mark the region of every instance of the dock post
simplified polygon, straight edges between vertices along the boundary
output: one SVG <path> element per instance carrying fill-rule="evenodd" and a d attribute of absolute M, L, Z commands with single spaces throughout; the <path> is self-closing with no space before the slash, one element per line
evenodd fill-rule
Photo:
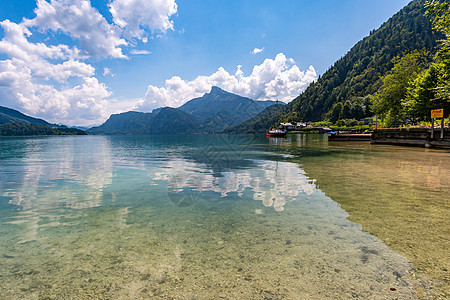
<path fill-rule="evenodd" d="M 440 138 L 443 139 L 444 139 L 444 119 L 442 116 L 441 121 L 441 131 Z"/>
<path fill-rule="evenodd" d="M 434 137 L 434 118 L 431 118 L 431 139 L 435 138 Z"/>

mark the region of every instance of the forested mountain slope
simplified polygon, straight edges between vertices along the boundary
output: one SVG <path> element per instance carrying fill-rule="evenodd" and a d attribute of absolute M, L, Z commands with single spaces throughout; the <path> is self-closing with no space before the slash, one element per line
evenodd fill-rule
<path fill-rule="evenodd" d="M 0 106 L 0 136 L 20 136 L 43 135 L 83 135 L 88 134 L 81 130 L 55 124 L 51 124 L 47 121 L 29 116 L 10 108 Z"/>
<path fill-rule="evenodd" d="M 0 124 L 11 123 L 30 124 L 45 125 L 50 126 L 51 124 L 41 119 L 31 117 L 24 114 L 16 110 L 9 108 L 1 106 L 0 107 Z"/>
<path fill-rule="evenodd" d="M 433 32 L 429 17 L 425 15 L 425 0 L 415 0 L 401 10 L 386 22 L 378 29 L 373 31 L 365 38 L 356 44 L 345 56 L 340 59 L 304 92 L 279 111 L 273 113 L 280 115 L 282 119 L 296 121 L 318 121 L 333 117 L 333 106 L 339 108 L 340 118 L 362 118 L 372 114 L 369 109 L 369 102 L 367 96 L 376 92 L 381 86 L 380 77 L 386 74 L 393 66 L 392 59 L 397 56 L 401 56 L 416 49 L 424 49 L 431 52 L 435 51 L 437 41 L 443 37 L 441 34 Z M 255 126 L 259 128 L 270 128 L 273 117 L 261 119 L 262 124 L 243 123 L 241 128 L 250 127 L 245 130 L 252 131 Z M 342 103 L 339 107 L 336 103 Z"/>

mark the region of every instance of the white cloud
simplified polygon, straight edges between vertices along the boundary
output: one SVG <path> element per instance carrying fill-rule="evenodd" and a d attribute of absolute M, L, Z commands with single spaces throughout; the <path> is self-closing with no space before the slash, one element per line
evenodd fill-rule
<path fill-rule="evenodd" d="M 106 102 L 105 98 L 111 95 L 106 86 L 93 77 L 81 77 L 80 83 L 72 85 L 65 84 L 57 87 L 53 84 L 38 80 L 32 75 L 34 71 L 11 60 L 0 61 L 0 97 L 6 101 L 3 105 L 21 110 L 26 113 L 57 123 L 63 123 L 71 125 L 80 124 L 98 123 L 98 119 L 104 119 L 105 115 Z M 65 68 L 68 73 L 72 71 L 76 72 L 76 66 L 72 69 L 60 63 L 61 68 Z M 10 77 L 6 83 L 2 78 L 8 78 L 9 74 L 14 74 L 14 77 Z"/>
<path fill-rule="evenodd" d="M 280 100 L 285 102 L 289 102 L 305 90 L 307 86 L 315 80 L 317 76 L 315 69 L 311 66 L 306 71 L 302 71 L 297 67 L 292 59 L 288 59 L 283 53 L 279 53 L 274 59 L 265 59 L 262 64 L 254 66 L 252 72 L 249 76 L 245 76 L 239 65 L 235 74 L 231 74 L 221 67 L 214 73 L 209 76 L 199 76 L 191 81 L 185 81 L 177 75 L 167 80 L 164 87 L 148 86 L 145 99 L 138 104 L 138 108 L 145 111 L 150 111 L 155 108 L 163 106 L 179 107 L 189 100 L 201 96 L 205 93 L 209 92 L 212 86 L 218 86 L 230 92 L 257 100 Z"/>
<path fill-rule="evenodd" d="M 48 46 L 43 43 L 29 43 L 27 38 L 33 34 L 22 24 L 17 24 L 5 19 L 0 24 L 4 31 L 4 37 L 0 42 L 0 52 L 7 54 L 8 56 L 22 60 L 28 63 L 33 63 L 37 58 L 55 59 L 80 58 L 80 52 L 77 48 L 71 49 L 66 45 Z"/>
<path fill-rule="evenodd" d="M 168 30 L 173 30 L 173 23 L 169 18 L 177 12 L 177 5 L 174 0 L 113 0 L 109 5 L 114 24 L 110 24 L 91 4 L 89 0 L 49 0 L 37 0 L 36 17 L 32 19 L 25 19 L 23 25 L 27 27 L 35 27 L 42 31 L 62 32 L 79 41 L 82 49 L 86 55 L 97 57 L 127 58 L 122 52 L 121 46 L 129 45 L 125 39 L 130 40 L 137 37 L 147 44 L 146 28 L 153 33 L 160 32 L 164 33 Z M 149 54 L 150 52 L 137 50 L 138 54 Z"/>
<path fill-rule="evenodd" d="M 177 12 L 177 5 L 174 0 L 113 0 L 109 5 L 111 13 L 113 17 L 114 23 L 124 29 L 124 36 L 129 39 L 136 37 L 145 41 L 146 39 L 144 29 L 148 29 L 154 32 L 158 31 L 164 33 L 168 30 L 173 30 L 173 23 L 169 18 Z"/>
<path fill-rule="evenodd" d="M 128 39 L 139 38 L 145 43 L 149 40 L 145 33 L 145 29 L 161 33 L 174 28 L 170 17 L 177 12 L 176 0 L 154 0 L 144 1 L 130 0 L 126 1 L 114 0 L 109 4 L 115 24 L 111 24 L 92 6 L 90 0 L 37 0 L 36 17 L 31 19 L 25 19 L 19 24 L 6 20 L 0 22 L 5 35 L 0 41 L 0 53 L 5 54 L 8 58 L 0 61 L 0 94 L 1 104 L 20 110 L 28 114 L 45 119 L 51 122 L 73 125 L 88 125 L 101 123 L 112 113 L 120 112 L 125 108 L 131 109 L 135 107 L 137 99 L 118 101 L 110 98 L 112 94 L 107 86 L 94 77 L 96 72 L 93 66 L 82 61 L 91 57 L 100 58 L 127 58 L 122 51 L 122 46 L 135 46 L 134 43 L 128 44 L 124 37 Z M 66 45 L 48 45 L 44 42 L 30 42 L 30 38 L 36 30 L 48 36 L 54 34 L 59 41 L 59 35 L 65 35 L 80 43 L 80 48 Z M 145 50 L 132 50 L 130 54 L 139 55 L 151 54 Z M 103 70 L 103 76 L 115 76 L 106 66 Z"/>
<path fill-rule="evenodd" d="M 54 80 L 58 82 L 63 82 L 71 77 L 89 77 L 95 74 L 95 70 L 91 65 L 72 59 L 71 57 L 77 56 L 77 51 L 69 49 L 66 45 L 48 46 L 42 43 L 31 43 L 26 39 L 32 34 L 22 25 L 13 23 L 7 20 L 0 23 L 5 32 L 5 36 L 0 42 L 0 52 L 8 55 L 12 59 L 1 62 L 4 70 L 10 70 L 5 72 L 11 72 L 13 69 L 19 73 L 13 76 L 19 78 L 24 71 L 37 80 Z M 49 60 L 65 61 L 51 63 Z"/>
<path fill-rule="evenodd" d="M 144 100 L 141 98 L 124 98 L 120 97 L 122 98 L 114 98 L 108 99 L 108 101 L 107 105 L 105 109 L 106 115 L 108 117 L 112 114 L 116 114 L 137 109 L 137 103 L 140 103 Z"/>
<path fill-rule="evenodd" d="M 99 122 L 94 119 L 103 118 L 106 104 L 105 98 L 111 95 L 106 86 L 93 77 L 96 69 L 90 65 L 72 58 L 78 56 L 78 51 L 70 49 L 67 45 L 47 46 L 42 43 L 32 43 L 27 40 L 32 34 L 23 24 L 16 24 L 7 20 L 0 23 L 4 30 L 5 36 L 0 42 L 0 52 L 8 55 L 9 59 L 0 61 L 0 97 L 2 104 L 45 119 L 51 122 L 71 124 L 82 124 L 92 122 Z"/>
<path fill-rule="evenodd" d="M 107 67 L 104 67 L 103 74 L 103 76 L 108 76 L 108 75 L 113 77 L 116 75 L 114 74 L 110 71 L 112 70 Z"/>
<path fill-rule="evenodd" d="M 264 51 L 264 47 L 262 48 L 254 48 L 252 52 L 250 52 L 254 55 L 255 55 Z"/>
<path fill-rule="evenodd" d="M 44 0 L 37 0 L 36 17 L 33 19 L 28 19 L 24 20 L 23 24 L 28 27 L 34 26 L 38 28 L 42 31 L 51 31 L 56 32 L 60 31 L 80 41 L 81 48 L 88 54 L 95 57 L 105 57 L 110 56 L 116 58 L 123 58 L 127 57 L 122 53 L 120 46 L 127 45 L 126 41 L 121 38 L 121 29 L 115 25 L 109 24 L 106 20 L 96 9 L 92 7 L 90 1 L 84 0 L 52 0 L 48 2 Z"/>
<path fill-rule="evenodd" d="M 152 53 L 146 50 L 142 50 L 132 49 L 130 53 L 134 55 L 147 55 Z"/>

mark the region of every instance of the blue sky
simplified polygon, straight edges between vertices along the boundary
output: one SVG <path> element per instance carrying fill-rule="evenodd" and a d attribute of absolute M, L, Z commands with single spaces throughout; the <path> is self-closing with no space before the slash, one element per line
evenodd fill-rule
<path fill-rule="evenodd" d="M 111 114 L 131 110 L 149 111 L 162 106 L 176 107 L 191 99 L 209 91 L 212 85 L 217 85 L 229 91 L 258 100 L 292 100 L 357 42 L 410 2 L 401 0 L 329 0 L 325 1 L 283 0 L 278 1 L 234 0 L 222 1 L 202 0 L 46 0 L 0 0 L 0 104 L 52 122 L 74 125 L 91 125 L 103 123 Z"/>

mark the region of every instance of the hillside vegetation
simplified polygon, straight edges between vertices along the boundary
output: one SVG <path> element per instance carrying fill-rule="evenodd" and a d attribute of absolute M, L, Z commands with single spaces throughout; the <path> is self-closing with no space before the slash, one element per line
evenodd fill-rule
<path fill-rule="evenodd" d="M 394 68 L 381 78 L 382 85 L 379 91 L 374 95 L 373 104 L 373 110 L 382 117 L 384 125 L 391 127 L 396 127 L 401 125 L 420 124 L 431 120 L 431 110 L 443 110 L 444 117 L 449 115 L 450 111 L 450 1 L 427 1 L 427 15 L 432 21 L 433 29 L 444 34 L 444 38 L 440 41 L 435 55 L 431 56 L 426 52 L 416 50 L 394 59 Z"/>
<path fill-rule="evenodd" d="M 83 135 L 88 134 L 81 130 L 67 127 L 62 125 L 52 124 L 44 120 L 28 116 L 16 110 L 6 107 L 0 106 L 0 136 L 21 136 L 44 135 Z"/>
<path fill-rule="evenodd" d="M 273 113 L 280 116 L 277 121 L 317 121 L 328 120 L 334 123 L 340 119 L 359 119 L 373 115 L 371 108 L 372 97 L 382 86 L 381 78 L 389 72 L 394 65 L 393 59 L 415 50 L 422 50 L 427 52 L 434 53 L 439 40 L 444 38 L 444 34 L 433 31 L 430 17 L 425 15 L 426 9 L 424 0 L 418 0 L 410 3 L 386 22 L 378 29 L 373 31 L 365 38 L 359 42 L 343 57 L 333 64 L 316 82 L 312 84 L 300 95 L 284 107 Z M 261 118 L 261 122 L 256 124 L 244 123 L 240 127 L 250 131 L 262 128 L 266 130 L 273 124 L 274 117 Z"/>

